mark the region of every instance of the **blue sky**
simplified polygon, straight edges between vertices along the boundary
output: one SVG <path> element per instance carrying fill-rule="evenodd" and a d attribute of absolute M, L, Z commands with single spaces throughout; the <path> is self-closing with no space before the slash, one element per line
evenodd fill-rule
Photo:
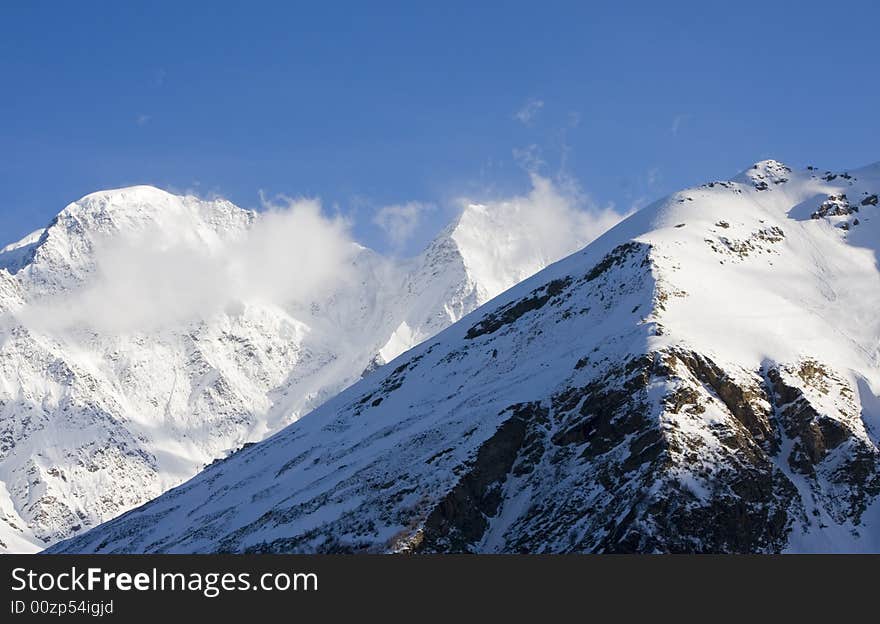
<path fill-rule="evenodd" d="M 222 195 L 245 207 L 260 207 L 260 193 L 319 196 L 328 210 L 337 210 L 352 219 L 355 238 L 383 250 L 392 245 L 372 217 L 381 206 L 409 202 L 434 204 L 404 251 L 416 248 L 447 219 L 454 198 L 492 199 L 528 190 L 530 166 L 547 176 L 572 178 L 598 203 L 626 210 L 684 186 L 730 176 L 759 159 L 774 157 L 796 166 L 853 167 L 880 160 L 879 10 L 874 3 L 682 3 L 614 2 L 602 7 L 582 2 L 428 3 L 2 2 L 0 20 L 0 240 L 5 244 L 43 225 L 68 202 L 97 189 L 147 183 L 173 190 Z"/>

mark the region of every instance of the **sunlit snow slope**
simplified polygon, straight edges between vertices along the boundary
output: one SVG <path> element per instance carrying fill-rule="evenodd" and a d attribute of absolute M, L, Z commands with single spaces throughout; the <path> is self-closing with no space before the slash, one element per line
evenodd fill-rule
<path fill-rule="evenodd" d="M 266 441 L 242 450 L 147 504 L 50 550 L 59 552 L 880 552 L 880 270 L 880 164 L 850 172 L 794 171 L 775 161 L 764 161 L 732 179 L 682 191 L 640 211 L 585 248 L 509 290 L 427 342 L 406 353 Z"/>

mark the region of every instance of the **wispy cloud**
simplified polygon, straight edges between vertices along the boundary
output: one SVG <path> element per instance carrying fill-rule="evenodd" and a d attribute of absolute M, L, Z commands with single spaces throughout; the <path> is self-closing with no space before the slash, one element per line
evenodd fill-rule
<path fill-rule="evenodd" d="M 673 136 L 677 136 L 685 123 L 690 119 L 691 115 L 689 114 L 678 114 L 673 118 L 670 130 Z"/>
<path fill-rule="evenodd" d="M 528 172 L 536 172 L 547 166 L 543 158 L 541 148 L 535 143 L 525 147 L 513 149 L 512 154 L 515 162 L 523 169 Z"/>
<path fill-rule="evenodd" d="M 399 247 L 408 241 L 417 230 L 425 213 L 436 208 L 433 204 L 414 201 L 401 204 L 397 204 L 385 206 L 378 210 L 374 216 L 373 222 L 381 228 L 395 247 Z"/>
<path fill-rule="evenodd" d="M 544 106 L 544 101 L 536 98 L 530 98 L 518 111 L 514 113 L 513 118 L 526 125 L 530 125 L 540 111 Z"/>
<path fill-rule="evenodd" d="M 487 270 L 487 275 L 509 276 L 512 268 L 521 271 L 520 278 L 524 278 L 546 265 L 574 252 L 592 241 L 631 213 L 617 210 L 613 204 L 599 205 L 583 191 L 574 179 L 564 176 L 554 178 L 546 177 L 533 171 L 528 173 L 531 186 L 527 193 L 488 201 L 467 197 L 459 200 L 464 211 L 462 219 L 469 220 L 472 227 L 461 228 L 460 236 L 475 236 L 473 243 L 467 247 L 479 256 L 474 261 Z M 497 283 L 496 291 L 513 285 L 507 283 Z M 495 239 L 493 235 L 497 230 L 502 233 L 502 239 Z"/>
<path fill-rule="evenodd" d="M 144 126 L 149 123 L 152 119 L 152 115 L 142 114 L 137 115 L 135 122 L 138 126 Z"/>
<path fill-rule="evenodd" d="M 83 288 L 29 305 L 17 315 L 24 324 L 40 330 L 61 333 L 81 326 L 112 333 L 152 331 L 206 318 L 223 311 L 240 309 L 243 303 L 258 303 L 281 306 L 306 305 L 337 284 L 343 284 L 349 272 L 349 259 L 354 249 L 345 220 L 325 217 L 317 200 L 280 197 L 264 201 L 265 211 L 244 231 L 236 229 L 212 235 L 208 229 L 193 231 L 193 213 L 187 210 L 163 210 L 160 228 L 156 223 L 94 240 L 95 271 Z"/>

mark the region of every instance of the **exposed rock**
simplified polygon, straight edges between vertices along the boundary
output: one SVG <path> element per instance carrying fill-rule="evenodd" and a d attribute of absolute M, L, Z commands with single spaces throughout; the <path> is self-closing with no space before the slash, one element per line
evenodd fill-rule
<path fill-rule="evenodd" d="M 412 543 L 410 550 L 421 552 L 468 552 L 481 539 L 489 525 L 487 518 L 495 516 L 503 499 L 501 491 L 504 482 L 510 475 L 514 464 L 523 452 L 529 430 L 546 422 L 548 410 L 537 403 L 511 406 L 511 417 L 502 423 L 497 432 L 480 447 L 476 457 L 453 489 L 445 496 L 428 516 L 421 530 L 419 540 Z M 528 461 L 532 463 L 536 460 L 532 456 Z"/>
<path fill-rule="evenodd" d="M 811 214 L 811 219 L 819 219 L 824 217 L 841 216 L 849 215 L 859 211 L 858 206 L 851 204 L 847 198 L 846 194 L 841 194 L 837 195 L 829 195 L 827 199 L 820 205 L 818 209 Z"/>

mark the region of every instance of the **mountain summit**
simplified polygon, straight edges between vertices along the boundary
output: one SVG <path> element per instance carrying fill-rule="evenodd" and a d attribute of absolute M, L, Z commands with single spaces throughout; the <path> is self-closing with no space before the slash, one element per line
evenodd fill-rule
<path fill-rule="evenodd" d="M 159 247 L 184 239 L 213 247 L 242 235 L 257 217 L 255 212 L 242 209 L 225 200 L 207 201 L 191 196 L 178 196 L 151 186 L 136 186 L 92 193 L 65 207 L 46 228 L 0 251 L 0 267 L 17 276 L 24 292 L 31 298 L 73 288 L 83 283 L 95 267 L 95 246 L 118 237 L 152 236 Z"/>
<path fill-rule="evenodd" d="M 776 161 L 762 161 L 734 178 L 679 192 L 636 213 L 590 245 L 522 282 L 261 443 L 245 448 L 142 507 L 50 549 L 58 553 L 109 552 L 880 552 L 880 238 L 880 166 L 848 171 L 794 170 Z"/>

